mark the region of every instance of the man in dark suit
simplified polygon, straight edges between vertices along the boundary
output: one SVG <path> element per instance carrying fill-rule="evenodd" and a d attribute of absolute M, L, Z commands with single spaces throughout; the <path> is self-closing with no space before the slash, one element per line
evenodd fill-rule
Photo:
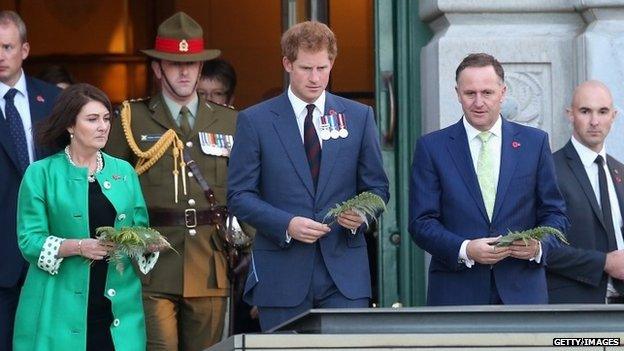
<path fill-rule="evenodd" d="M 458 123 L 424 136 L 417 143 L 414 157 L 410 193 L 410 233 L 417 244 L 432 255 L 429 271 L 428 305 L 517 304 L 547 303 L 547 292 L 544 266 L 547 252 L 558 242 L 550 238 L 541 242 L 532 239 L 528 244 L 518 240 L 509 248 L 498 248 L 494 245 L 500 237 L 510 231 L 524 230 L 540 226 L 550 226 L 564 232 L 567 225 L 563 200 L 557 188 L 547 134 L 542 131 L 503 120 L 500 115 L 500 108 L 506 92 L 503 68 L 495 58 L 487 54 L 471 54 L 465 58 L 456 70 L 456 91 L 465 116 Z"/>
<path fill-rule="evenodd" d="M 327 308 L 368 307 L 371 291 L 370 276 L 363 223 L 364 219 L 352 211 L 342 214 L 334 225 L 323 224 L 323 218 L 331 207 L 364 191 L 373 192 L 388 201 L 388 181 L 384 172 L 376 127 L 370 107 L 336 96 L 325 91 L 337 51 L 335 35 L 326 25 L 316 22 L 304 22 L 290 28 L 282 37 L 283 66 L 291 78 L 288 90 L 281 95 L 240 112 L 228 173 L 228 206 L 237 217 L 256 228 L 251 267 L 245 289 L 246 301 L 259 307 L 261 329 L 265 331 L 311 308 Z"/>
<path fill-rule="evenodd" d="M 622 239 L 622 215 L 624 195 L 624 165 L 607 154 L 604 143 L 616 116 L 611 93 L 603 83 L 596 81 L 586 81 L 575 89 L 571 106 L 566 110 L 573 127 L 573 134 L 570 141 L 553 155 L 559 186 L 565 199 L 571 226 L 567 236 L 571 246 L 561 246 L 550 251 L 548 255 L 548 286 L 550 303 L 624 303 L 624 243 Z"/>
<path fill-rule="evenodd" d="M 44 156 L 33 139 L 32 128 L 48 114 L 60 89 L 25 75 L 22 69 L 22 62 L 30 54 L 25 24 L 16 12 L 10 11 L 0 11 L 0 91 L 2 115 L 0 119 L 0 202 L 2 206 L 0 213 L 0 222 L 3 226 L 0 230 L 0 265 L 2 272 L 0 276 L 0 350 L 11 350 L 14 317 L 19 295 L 26 271 L 26 263 L 17 247 L 16 220 L 17 192 L 24 172 L 29 163 Z"/>

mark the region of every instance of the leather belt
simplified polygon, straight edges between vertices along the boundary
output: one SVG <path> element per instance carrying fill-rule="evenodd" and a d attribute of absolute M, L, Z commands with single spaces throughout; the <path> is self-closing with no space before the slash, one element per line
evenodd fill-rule
<path fill-rule="evenodd" d="M 624 304 L 624 296 L 609 296 L 611 297 L 606 297 L 606 303 L 609 304 Z"/>
<path fill-rule="evenodd" d="M 149 214 L 150 224 L 152 226 L 183 226 L 187 228 L 194 228 L 200 225 L 215 225 L 222 222 L 225 217 L 226 219 L 227 211 L 225 207 L 217 207 L 213 210 L 198 210 L 194 208 L 188 208 L 181 212 L 169 210 L 151 209 L 148 210 Z"/>

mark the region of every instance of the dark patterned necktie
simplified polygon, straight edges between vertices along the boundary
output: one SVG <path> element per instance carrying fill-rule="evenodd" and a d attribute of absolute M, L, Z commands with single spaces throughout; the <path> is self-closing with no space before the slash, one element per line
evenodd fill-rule
<path fill-rule="evenodd" d="M 314 185 L 316 187 L 320 170 L 321 156 L 321 148 L 317 133 L 313 123 L 313 112 L 316 105 L 310 104 L 306 106 L 307 112 L 304 124 L 304 145 Z"/>
<path fill-rule="evenodd" d="M 14 98 L 18 90 L 12 87 L 4 96 L 5 102 L 5 115 L 9 128 L 9 132 L 12 138 L 20 168 L 22 172 L 26 169 L 29 164 L 29 156 L 25 132 L 21 117 L 14 104 Z"/>

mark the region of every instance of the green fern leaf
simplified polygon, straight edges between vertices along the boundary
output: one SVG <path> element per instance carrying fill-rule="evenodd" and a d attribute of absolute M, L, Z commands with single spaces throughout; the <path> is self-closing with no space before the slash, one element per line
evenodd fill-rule
<path fill-rule="evenodd" d="M 363 218 L 367 226 L 369 225 L 368 220 L 370 217 L 375 221 L 377 216 L 386 210 L 386 205 L 383 199 L 379 196 L 370 192 L 363 192 L 358 195 L 351 198 L 341 203 L 336 205 L 328 211 L 323 220 L 323 224 L 328 220 L 332 220 L 328 224 L 330 225 L 334 223 L 337 217 L 342 213 L 346 211 L 351 210 L 357 213 Z"/>

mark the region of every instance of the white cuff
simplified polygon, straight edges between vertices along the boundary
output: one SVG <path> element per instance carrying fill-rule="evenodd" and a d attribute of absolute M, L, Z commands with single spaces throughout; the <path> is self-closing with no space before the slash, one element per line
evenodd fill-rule
<path fill-rule="evenodd" d="M 290 243 L 292 239 L 292 237 L 288 234 L 287 230 L 286 232 L 285 235 L 286 233 L 285 241 L 286 243 Z"/>
<path fill-rule="evenodd" d="M 57 256 L 60 249 L 61 244 L 65 239 L 53 236 L 48 236 L 45 241 L 40 254 L 37 264 L 38 267 L 52 275 L 57 275 L 60 264 L 64 259 Z"/>
<path fill-rule="evenodd" d="M 142 255 L 137 258 L 137 262 L 139 269 L 143 274 L 147 274 L 155 265 L 159 257 L 159 252 L 154 252 L 146 256 Z"/>
<path fill-rule="evenodd" d="M 467 253 L 467 246 L 470 241 L 471 240 L 464 240 L 461 245 L 458 257 L 458 261 L 459 263 L 463 263 L 467 266 L 466 267 L 470 268 L 475 264 L 474 260 L 468 258 Z"/>
<path fill-rule="evenodd" d="M 534 261 L 539 264 L 540 262 L 541 264 L 542 252 L 541 242 L 538 242 L 538 251 L 537 255 L 529 260 L 530 261 Z"/>

